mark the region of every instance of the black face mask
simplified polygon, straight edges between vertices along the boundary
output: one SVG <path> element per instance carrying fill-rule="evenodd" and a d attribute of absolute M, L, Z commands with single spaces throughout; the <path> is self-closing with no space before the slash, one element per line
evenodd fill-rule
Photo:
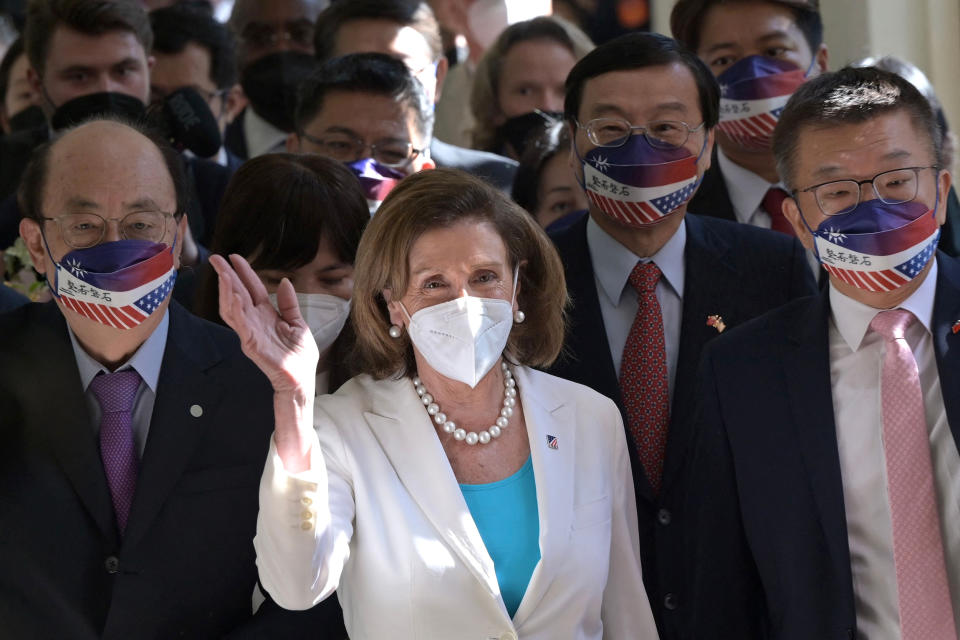
<path fill-rule="evenodd" d="M 32 105 L 18 112 L 9 118 L 8 122 L 11 132 L 17 132 L 46 126 L 47 122 L 46 117 L 42 109 L 38 106 Z"/>
<path fill-rule="evenodd" d="M 144 116 L 145 106 L 139 99 L 123 93 L 111 92 L 101 92 L 78 97 L 64 103 L 57 108 L 51 119 L 51 125 L 55 131 L 76 125 L 94 116 L 106 114 L 119 116 L 138 121 Z"/>
<path fill-rule="evenodd" d="M 510 118 L 496 129 L 496 135 L 501 147 L 508 143 L 519 157 L 522 157 L 528 143 L 549 126 L 562 120 L 562 113 L 536 110 L 531 112 Z"/>
<path fill-rule="evenodd" d="M 275 127 L 286 132 L 293 132 L 298 85 L 309 76 L 318 63 L 312 55 L 296 51 L 284 51 L 267 55 L 249 64 L 241 73 L 241 85 L 255 113 Z"/>

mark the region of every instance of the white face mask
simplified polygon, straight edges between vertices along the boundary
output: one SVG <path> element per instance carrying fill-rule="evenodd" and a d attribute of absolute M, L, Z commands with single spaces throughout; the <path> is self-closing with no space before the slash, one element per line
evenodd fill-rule
<path fill-rule="evenodd" d="M 318 350 L 322 353 L 330 347 L 343 329 L 350 312 L 350 300 L 327 294 L 313 293 L 297 293 L 298 307 L 317 344 Z M 277 308 L 277 294 L 269 294 L 269 298 L 273 306 Z"/>
<path fill-rule="evenodd" d="M 409 320 L 408 330 L 412 343 L 433 369 L 448 378 L 462 382 L 474 388 L 498 360 L 506 347 L 513 322 L 513 301 L 465 296 L 421 309 L 411 316 L 401 302 L 400 307 Z M 514 292 L 516 292 L 516 271 L 514 277 Z"/>

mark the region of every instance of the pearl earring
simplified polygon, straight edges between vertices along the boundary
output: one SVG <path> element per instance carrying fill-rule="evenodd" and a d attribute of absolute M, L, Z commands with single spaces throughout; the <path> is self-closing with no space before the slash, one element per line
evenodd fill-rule
<path fill-rule="evenodd" d="M 393 325 L 389 328 L 388 333 L 390 337 L 396 339 L 400 337 L 402 332 L 400 327 L 396 325 Z"/>
<path fill-rule="evenodd" d="M 525 318 L 525 314 L 522 310 L 517 310 L 514 315 L 514 320 L 516 324 L 520 324 L 524 322 Z"/>

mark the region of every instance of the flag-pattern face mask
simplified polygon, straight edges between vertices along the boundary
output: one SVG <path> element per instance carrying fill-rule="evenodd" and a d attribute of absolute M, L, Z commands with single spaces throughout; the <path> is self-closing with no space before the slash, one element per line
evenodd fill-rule
<path fill-rule="evenodd" d="M 814 231 L 815 252 L 820 262 L 828 273 L 851 286 L 871 292 L 888 292 L 905 285 L 921 273 L 935 253 L 940 233 L 939 224 L 935 216 L 937 203 L 932 210 L 916 200 L 895 204 L 887 204 L 878 199 L 861 201 L 854 210 L 845 214 L 827 217 Z"/>
<path fill-rule="evenodd" d="M 774 129 L 787 102 L 796 89 L 806 81 L 810 68 L 806 72 L 790 62 L 753 54 L 736 62 L 717 77 L 721 90 L 718 129 L 744 149 L 763 150 L 770 148 Z"/>
<path fill-rule="evenodd" d="M 405 176 L 400 171 L 384 165 L 371 158 L 367 158 L 346 164 L 358 178 L 366 198 L 371 216 L 375 213 L 387 195 Z"/>
<path fill-rule="evenodd" d="M 64 306 L 85 317 L 115 329 L 130 329 L 139 325 L 154 313 L 171 293 L 177 274 L 174 262 L 174 245 L 143 240 L 123 239 L 69 252 L 58 262 L 50 255 L 55 267 L 55 276 L 52 283 L 47 279 L 48 285 L 56 297 Z"/>
<path fill-rule="evenodd" d="M 698 163 L 706 146 L 706 136 L 699 154 L 695 157 L 686 147 L 657 148 L 651 145 L 644 135 L 634 134 L 623 145 L 616 147 L 595 147 L 580 157 L 583 168 L 583 187 L 589 201 L 608 216 L 625 225 L 638 228 L 649 226 L 660 222 L 690 200 L 699 184 Z"/>

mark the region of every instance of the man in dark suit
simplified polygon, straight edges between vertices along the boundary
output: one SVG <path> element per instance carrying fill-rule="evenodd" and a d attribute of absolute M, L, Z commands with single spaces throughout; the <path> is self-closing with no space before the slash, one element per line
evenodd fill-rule
<path fill-rule="evenodd" d="M 831 280 L 819 295 L 798 300 L 724 335 L 705 350 L 702 369 L 701 418 L 697 423 L 688 506 L 693 593 L 692 625 L 695 638 L 777 639 L 842 638 L 955 639 L 960 618 L 960 531 L 957 527 L 960 471 L 960 262 L 935 251 L 952 177 L 939 166 L 939 136 L 928 103 L 914 87 L 895 74 L 870 68 L 845 69 L 811 80 L 792 95 L 773 138 L 778 167 L 792 194 L 784 209 L 805 246 L 816 251 Z"/>
<path fill-rule="evenodd" d="M 274 619 L 258 638 L 323 631 L 309 618 L 296 629 L 298 617 L 267 603 L 253 620 L 252 597 L 258 579 L 252 542 L 258 506 L 257 489 L 272 426 L 270 385 L 242 354 L 235 334 L 194 317 L 168 298 L 185 230 L 186 183 L 178 154 L 162 142 L 118 121 L 102 120 L 79 126 L 40 150 L 25 172 L 21 200 L 25 214 L 20 230 L 34 263 L 56 293 L 54 303 L 27 305 L 0 317 L 0 575 L 0 619 L 9 637 L 120 638 L 220 637 Z"/>
<path fill-rule="evenodd" d="M 805 72 L 809 78 L 827 70 L 828 52 L 824 40 L 818 0 L 750 0 L 742 2 L 724 2 L 720 0 L 680 0 L 674 5 L 671 15 L 671 29 L 674 37 L 697 54 L 716 76 L 724 88 L 733 81 L 723 73 L 738 63 L 749 64 L 751 58 L 763 64 L 780 65 Z M 751 139 L 732 136 L 722 123 L 717 134 L 717 145 L 711 165 L 689 207 L 692 212 L 791 233 L 790 226 L 778 208 L 784 194 L 769 142 L 772 128 L 764 134 L 756 127 L 757 136 Z M 763 79 L 733 70 L 742 83 L 783 82 L 771 74 Z M 721 111 L 721 122 L 737 114 L 730 108 Z M 779 97 L 781 107 L 787 96 L 775 90 Z M 779 110 L 775 105 L 770 115 L 771 123 Z M 733 91 L 722 98 L 733 98 Z"/>
<path fill-rule="evenodd" d="M 26 297 L 0 282 L 0 313 L 11 310 L 28 303 L 29 301 Z"/>
<path fill-rule="evenodd" d="M 320 61 L 351 53 L 376 52 L 393 56 L 404 62 L 413 74 L 425 87 L 428 97 L 434 105 L 440 100 L 448 63 L 443 53 L 439 26 L 429 4 L 424 1 L 400 2 L 393 0 L 353 0 L 334 3 L 320 14 L 316 23 L 315 42 L 316 55 Z M 452 145 L 435 138 L 431 127 L 428 136 L 430 140 L 430 157 L 436 166 L 461 169 L 484 179 L 508 193 L 511 189 L 518 164 L 514 160 L 492 153 Z"/>
<path fill-rule="evenodd" d="M 702 346 L 725 329 L 814 290 L 800 243 L 780 234 L 718 220 L 686 215 L 686 203 L 709 164 L 717 115 L 718 90 L 712 75 L 696 56 L 668 37 L 633 33 L 600 46 L 576 65 L 567 78 L 565 112 L 574 142 L 570 160 L 591 202 L 588 214 L 573 225 L 552 235 L 562 257 L 572 304 L 564 357 L 550 372 L 587 385 L 615 399 L 623 413 L 633 458 L 645 584 L 663 638 L 684 638 L 683 615 L 689 605 L 682 581 L 682 501 L 689 469 L 686 452 L 691 425 L 693 382 Z"/>

